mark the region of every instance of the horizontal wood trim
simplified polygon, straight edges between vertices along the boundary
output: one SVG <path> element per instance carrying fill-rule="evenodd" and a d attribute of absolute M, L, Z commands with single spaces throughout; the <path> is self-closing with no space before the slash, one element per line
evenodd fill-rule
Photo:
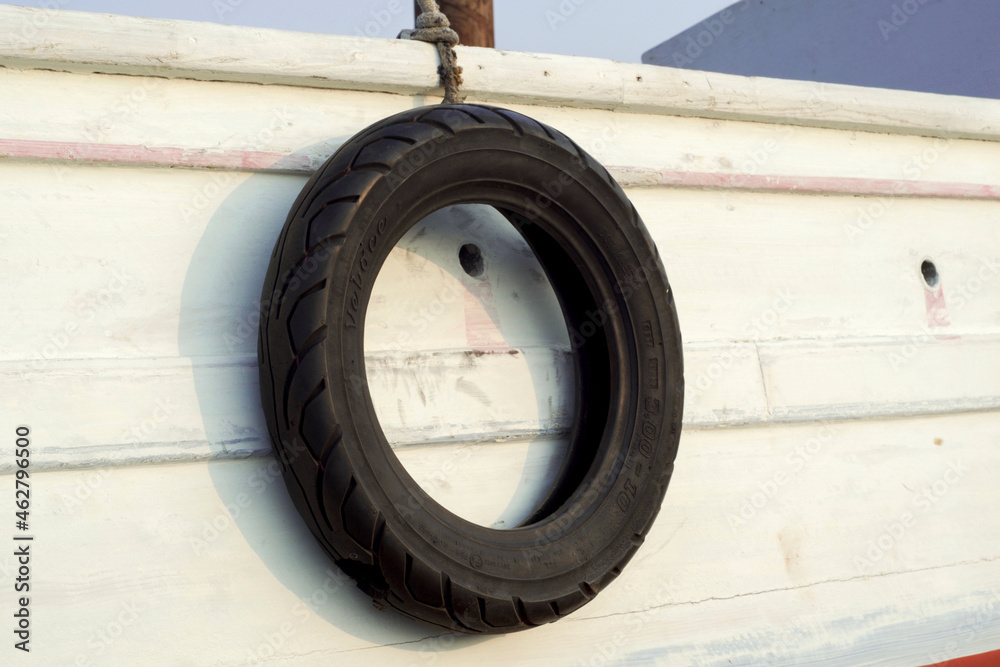
<path fill-rule="evenodd" d="M 596 664 L 608 653 L 619 663 L 661 662 L 726 667 L 773 655 L 783 664 L 819 663 L 846 667 L 874 662 L 925 666 L 954 640 L 963 654 L 993 650 L 999 616 L 998 515 L 981 510 L 995 485 L 997 420 L 983 415 L 845 424 L 830 431 L 820 450 L 795 473 L 786 460 L 818 433 L 816 425 L 686 432 L 670 487 L 654 528 L 622 574 L 588 606 L 558 623 L 534 630 L 517 641 L 449 637 L 378 609 L 332 564 L 295 512 L 274 462 L 268 459 L 42 473 L 32 482 L 32 531 L 40 548 L 35 558 L 39 583 L 31 602 L 46 613 L 33 616 L 33 638 L 59 638 L 30 645 L 43 664 L 72 664 L 79 655 L 128 665 L 165 662 L 242 663 L 264 646 L 267 659 L 310 666 L 321 655 L 338 664 L 355 661 L 402 666 L 435 658 L 448 664 L 523 662 L 526 640 L 538 662 Z M 467 459 L 473 466 L 445 476 L 465 498 L 484 505 L 502 499 L 488 474 L 498 460 L 483 448 Z M 883 557 L 863 572 L 855 563 L 908 507 L 917 517 Z M 912 508 L 911 497 L 940 478 L 954 458 L 966 466 L 962 477 L 927 511 Z M 743 525 L 730 526 L 726 520 L 780 471 L 789 473 L 776 493 Z M 123 613 L 123 605 L 137 606 L 139 616 L 111 643 L 91 642 Z M 0 494 L 13 498 L 13 476 L 0 476 Z M 943 436 L 943 448 L 922 441 L 929 432 Z M 14 555 L 0 556 L 4 573 L 16 566 Z M 0 431 L 11 432 L 10 413 L 0 416 Z M 165 626 L 185 642 L 162 640 Z"/>
<path fill-rule="evenodd" d="M 650 170 L 635 168 L 610 166 L 609 170 L 624 187 L 642 187 L 657 186 L 785 193 L 836 194 L 860 196 L 926 197 L 952 199 L 1000 199 L 1000 185 L 923 181 L 897 179 L 876 179 L 841 177 L 802 176 L 782 174 L 753 174 L 666 170 Z"/>
<path fill-rule="evenodd" d="M 260 409 L 256 356 L 113 360 L 105 359 L 53 360 L 41 366 L 33 362 L 0 363 L 0 395 L 9 396 L 8 409 L 14 414 L 33 415 L 33 406 L 48 405 L 33 463 L 38 470 L 232 459 L 267 455 L 271 447 Z M 688 429 L 885 419 L 940 414 L 1000 411 L 1000 380 L 993 373 L 967 374 L 965 382 L 954 382 L 954 368 L 1000 368 L 1000 339 L 993 336 L 959 341 L 923 341 L 910 339 L 714 344 L 689 344 L 685 348 L 686 387 L 684 425 Z M 511 440 L 554 439 L 549 458 L 560 457 L 558 440 L 571 428 L 572 392 L 571 356 L 564 349 L 528 349 L 379 352 L 366 356 L 369 386 L 386 436 L 395 448 L 425 450 L 447 445 L 482 445 L 501 449 Z M 0 474 L 14 469 L 12 461 L 0 461 Z"/>
<path fill-rule="evenodd" d="M 0 162 L 0 234 L 6 234 L 9 324 L 0 334 L 0 361 L 51 358 L 159 357 L 255 353 L 255 306 L 274 243 L 305 177 L 186 169 L 105 168 Z M 894 198 L 890 200 L 652 187 L 627 190 L 659 250 L 672 286 L 686 343 L 898 337 L 927 338 L 1000 334 L 1000 209 L 996 201 Z M 390 338 L 405 331 L 416 336 L 410 317 L 458 278 L 433 268 L 450 266 L 463 275 L 447 245 L 458 241 L 441 229 L 392 254 L 383 270 L 394 279 L 388 293 L 400 295 L 403 308 L 387 308 L 385 322 Z M 534 331 L 538 285 L 515 259 L 521 255 L 477 234 L 497 254 L 492 277 L 508 284 L 493 295 L 506 342 L 514 347 L 549 343 Z M 466 314 L 463 299 L 449 305 L 440 326 L 424 329 L 418 348 L 465 348 Z M 944 304 L 923 283 L 919 267 L 924 256 L 936 262 Z M 509 337 L 513 328 L 526 332 L 517 341 Z"/>
<path fill-rule="evenodd" d="M 1000 140 L 1000 101 L 828 84 L 745 77 L 576 57 L 507 52 L 473 47 L 458 47 L 458 59 L 464 70 L 463 94 L 471 100 L 609 109 L 619 111 L 694 116 L 914 134 Z M 4 6 L 0 16 L 10 38 L 0 47 L 0 65 L 15 68 L 143 75 L 386 92 L 437 98 L 437 54 L 433 46 L 412 41 L 295 33 L 264 29 Z"/>
<path fill-rule="evenodd" d="M 300 174 L 311 173 L 314 168 L 309 157 L 264 151 L 231 150 L 203 148 L 157 147 L 142 145 L 121 145 L 97 143 L 45 141 L 14 139 L 0 139 L 0 159 L 20 159 L 74 163 L 164 167 L 172 168 L 179 167 L 260 172 L 280 172 Z"/>
<path fill-rule="evenodd" d="M 665 170 L 609 165 L 608 169 L 622 187 L 667 187 L 784 193 L 835 194 L 860 196 L 930 197 L 935 198 L 1000 200 L 1000 186 L 989 184 L 818 176 Z M 142 145 L 120 145 L 96 143 L 0 139 L 0 159 L 19 159 L 31 161 L 153 167 L 206 169 L 297 174 L 312 174 L 318 162 L 306 155 L 232 149 L 157 147 Z"/>

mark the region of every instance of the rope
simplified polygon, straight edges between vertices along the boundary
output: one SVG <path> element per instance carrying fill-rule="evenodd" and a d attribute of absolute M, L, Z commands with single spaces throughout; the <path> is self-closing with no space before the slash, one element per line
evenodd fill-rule
<path fill-rule="evenodd" d="M 416 20 L 416 30 L 403 30 L 398 37 L 427 42 L 436 44 L 441 63 L 438 68 L 439 79 L 446 92 L 442 104 L 459 103 L 458 89 L 462 82 L 462 68 L 457 65 L 457 56 L 453 47 L 459 43 L 459 35 L 450 27 L 450 23 L 445 14 L 441 12 L 436 0 L 417 0 L 421 11 Z"/>

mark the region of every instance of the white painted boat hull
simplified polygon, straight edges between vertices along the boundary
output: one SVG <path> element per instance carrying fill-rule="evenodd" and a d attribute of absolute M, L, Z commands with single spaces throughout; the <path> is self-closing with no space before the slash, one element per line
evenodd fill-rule
<path fill-rule="evenodd" d="M 257 399 L 256 302 L 274 240 L 306 176 L 354 132 L 398 110 L 437 101 L 434 49 L 429 45 L 0 7 L 7 40 L 0 40 L 0 87 L 8 93 L 0 121 L 0 228 L 5 326 L 0 333 L 0 438 L 22 423 L 32 427 L 32 655 L 43 664 L 467 664 L 471 663 L 923 665 L 1000 649 L 1000 515 L 994 509 L 1000 453 L 1000 102 L 731 76 L 571 58 L 459 48 L 469 100 L 502 104 L 559 128 L 612 169 L 655 238 L 673 287 L 685 343 L 687 393 L 681 449 L 666 502 L 646 543 L 619 579 L 584 609 L 551 626 L 493 639 L 451 636 L 377 610 L 324 556 L 291 506 L 277 473 Z M 487 292 L 442 269 L 453 250 L 441 233 L 399 249 L 387 265 L 383 309 L 375 311 L 368 366 L 384 427 L 415 476 L 441 499 L 485 523 L 510 520 L 524 491 L 544 482 L 563 437 L 572 387 L 558 372 L 568 355 L 548 297 L 530 289 L 530 265 L 515 263 L 517 243 L 486 227 L 468 232 L 499 253 Z M 13 499 L 15 458 L 0 457 L 0 496 Z M 17 563 L 0 555 L 0 580 L 10 602 Z M 473 369 L 456 363 L 466 350 L 520 352 L 482 356 Z M 404 302 L 439 310 L 421 326 Z M 928 288 L 919 267 L 933 260 L 941 282 Z"/>

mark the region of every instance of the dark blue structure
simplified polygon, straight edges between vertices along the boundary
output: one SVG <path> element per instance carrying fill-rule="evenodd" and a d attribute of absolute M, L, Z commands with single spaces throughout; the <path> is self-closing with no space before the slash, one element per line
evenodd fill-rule
<path fill-rule="evenodd" d="M 741 75 L 806 80 L 1000 99 L 1000 0 L 742 0 L 646 52 L 642 59 L 644 63 Z"/>

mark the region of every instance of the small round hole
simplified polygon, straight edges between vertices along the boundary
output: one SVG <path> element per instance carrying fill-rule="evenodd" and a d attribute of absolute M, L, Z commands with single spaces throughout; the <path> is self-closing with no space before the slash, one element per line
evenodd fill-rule
<path fill-rule="evenodd" d="M 930 287 L 936 287 L 940 279 L 935 264 L 929 260 L 924 260 L 921 265 L 921 271 L 925 284 Z"/>
<path fill-rule="evenodd" d="M 482 254 L 478 246 L 474 244 L 464 244 L 459 250 L 459 261 L 464 271 L 470 276 L 476 278 L 480 277 L 484 272 L 484 262 Z"/>

